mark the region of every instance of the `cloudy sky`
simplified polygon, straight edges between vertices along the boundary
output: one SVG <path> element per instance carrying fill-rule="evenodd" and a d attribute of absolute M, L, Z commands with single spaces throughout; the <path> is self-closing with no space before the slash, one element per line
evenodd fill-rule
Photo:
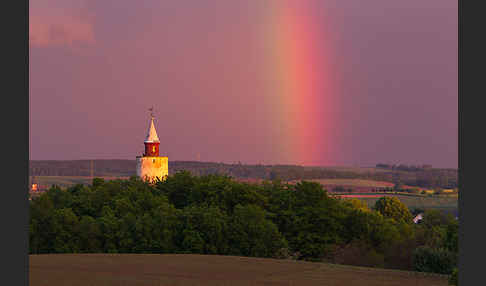
<path fill-rule="evenodd" d="M 458 100 L 457 65 L 457 0 L 363 1 L 359 0 L 303 1 L 285 0 L 261 1 L 193 0 L 165 1 L 30 0 L 30 159 L 35 160 L 110 159 L 133 159 L 143 151 L 143 141 L 149 122 L 148 107 L 155 106 L 156 126 L 161 142 L 161 155 L 168 155 L 170 160 L 194 160 L 243 163 L 371 166 L 380 162 L 434 165 L 438 167 L 457 167 Z"/>

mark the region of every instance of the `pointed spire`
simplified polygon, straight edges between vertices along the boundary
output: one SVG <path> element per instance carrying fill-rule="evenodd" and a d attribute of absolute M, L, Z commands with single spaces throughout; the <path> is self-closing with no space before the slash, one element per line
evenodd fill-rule
<path fill-rule="evenodd" d="M 154 117 L 152 113 L 151 116 L 151 120 L 147 134 L 147 136 L 144 142 L 147 143 L 153 143 L 157 142 L 158 143 L 160 142 L 154 125 Z"/>

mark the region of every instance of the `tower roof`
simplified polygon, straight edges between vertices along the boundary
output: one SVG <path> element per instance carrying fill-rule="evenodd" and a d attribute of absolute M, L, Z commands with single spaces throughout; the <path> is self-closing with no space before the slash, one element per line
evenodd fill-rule
<path fill-rule="evenodd" d="M 151 120 L 151 121 L 148 129 L 146 138 L 144 142 L 147 143 L 153 143 L 157 142 L 158 143 L 160 142 L 158 137 L 156 131 L 154 124 L 154 118 L 152 115 Z"/>

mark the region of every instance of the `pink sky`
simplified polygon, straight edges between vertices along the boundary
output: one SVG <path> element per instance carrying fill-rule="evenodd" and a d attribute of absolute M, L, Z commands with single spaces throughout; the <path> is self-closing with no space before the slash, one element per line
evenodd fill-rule
<path fill-rule="evenodd" d="M 143 151 L 143 142 L 149 121 L 148 108 L 154 104 L 156 111 L 156 125 L 161 141 L 161 152 L 172 160 L 196 160 L 199 153 L 201 161 L 278 164 L 282 163 L 368 166 L 381 162 L 417 164 L 432 164 L 439 167 L 457 167 L 457 44 L 457 1 L 448 0 L 370 1 L 351 0 L 331 1 L 309 1 L 319 26 L 319 15 L 323 14 L 322 29 L 332 29 L 332 39 L 315 36 L 315 42 L 331 44 L 334 52 L 332 81 L 339 91 L 331 96 L 337 103 L 332 112 L 334 135 L 327 138 L 335 148 L 332 162 L 317 156 L 306 163 L 292 150 L 283 154 L 280 145 L 288 141 L 288 135 L 280 131 L 288 122 L 276 111 L 282 99 L 270 85 L 278 85 L 275 75 L 280 71 L 267 60 L 282 48 L 278 43 L 268 44 L 269 27 L 277 27 L 274 8 L 292 1 L 249 1 L 161 1 L 31 0 L 30 7 L 30 159 L 35 160 L 57 160 L 103 158 L 133 159 Z M 311 17 L 303 9 L 301 17 Z"/>

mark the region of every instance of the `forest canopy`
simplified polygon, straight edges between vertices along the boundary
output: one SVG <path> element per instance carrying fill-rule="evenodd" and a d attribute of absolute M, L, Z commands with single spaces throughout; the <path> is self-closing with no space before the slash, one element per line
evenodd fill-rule
<path fill-rule="evenodd" d="M 426 211 L 421 224 L 414 224 L 410 212 L 399 200 L 381 199 L 371 209 L 359 201 L 335 198 L 328 195 L 320 184 L 303 181 L 293 184 L 285 184 L 278 180 L 264 182 L 257 184 L 239 182 L 226 175 L 195 176 L 183 170 L 170 176 L 165 180 L 152 185 L 133 177 L 127 180 L 106 181 L 96 177 L 90 185 L 78 185 L 64 189 L 55 186 L 30 201 L 30 215 L 29 234 L 31 254 L 54 253 L 188 253 L 230 255 L 320 261 L 365 266 L 448 273 L 457 265 L 457 235 L 458 223 L 456 219 L 439 211 Z"/>

